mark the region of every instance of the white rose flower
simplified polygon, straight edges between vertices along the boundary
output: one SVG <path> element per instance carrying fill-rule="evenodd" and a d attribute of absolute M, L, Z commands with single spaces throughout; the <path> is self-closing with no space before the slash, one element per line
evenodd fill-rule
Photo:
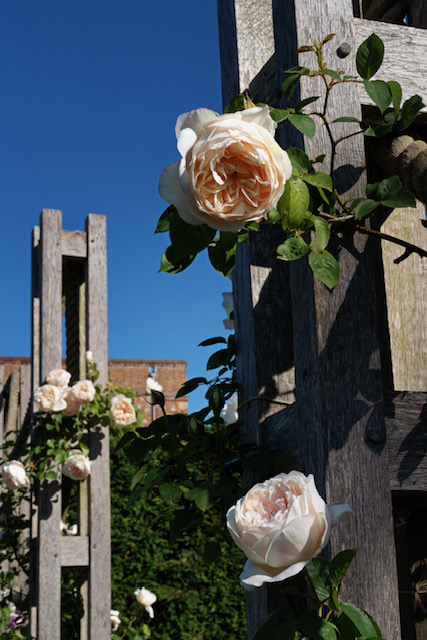
<path fill-rule="evenodd" d="M 227 527 L 234 541 L 248 558 L 240 578 L 242 585 L 248 590 L 260 586 L 264 583 L 280 581 L 295 575 L 301 571 L 311 558 L 316 557 L 329 541 L 332 526 L 336 523 L 343 513 L 352 509 L 347 505 L 328 506 L 320 496 L 316 488 L 313 475 L 306 476 L 296 470 L 289 473 L 282 473 L 262 483 L 257 484 L 227 512 Z"/>
<path fill-rule="evenodd" d="M 139 604 L 143 606 L 149 615 L 150 618 L 154 618 L 154 611 L 151 605 L 157 601 L 157 597 L 155 594 L 144 587 L 141 587 L 134 592 L 135 597 Z"/>
<path fill-rule="evenodd" d="M 235 395 L 231 397 L 228 403 L 226 403 L 221 413 L 221 415 L 227 425 L 233 424 L 239 420 L 238 407 L 238 397 L 236 393 Z"/>
<path fill-rule="evenodd" d="M 66 535 L 72 536 L 76 536 L 78 533 L 78 527 L 77 523 L 70 525 L 68 525 L 61 520 L 60 525 L 60 531 L 64 533 Z"/>
<path fill-rule="evenodd" d="M 62 398 L 65 402 L 66 406 L 62 411 L 64 416 L 72 416 L 78 414 L 81 406 L 81 404 L 75 397 L 73 391 L 73 387 L 67 387 L 61 387 Z"/>
<path fill-rule="evenodd" d="M 2 465 L 1 473 L 4 481 L 6 485 L 9 489 L 15 489 L 21 487 L 29 487 L 30 483 L 29 479 L 26 473 L 24 465 L 20 461 L 14 460 L 10 460 Z"/>
<path fill-rule="evenodd" d="M 147 394 L 150 394 L 152 390 L 163 392 L 163 388 L 161 384 L 156 380 L 152 377 L 150 375 L 147 379 L 145 384 L 146 388 Z"/>
<path fill-rule="evenodd" d="M 73 480 L 80 481 L 86 479 L 90 472 L 90 460 L 83 454 L 81 450 L 71 450 L 68 459 L 64 462 L 63 467 L 63 474 L 69 477 Z"/>
<path fill-rule="evenodd" d="M 49 412 L 60 411 L 66 408 L 66 403 L 62 397 L 61 388 L 52 384 L 44 384 L 37 389 L 34 395 L 34 399 L 39 406 L 41 410 Z"/>
<path fill-rule="evenodd" d="M 248 222 L 262 218 L 276 205 L 292 172 L 292 166 L 288 155 L 273 138 L 277 124 L 272 120 L 267 106 L 252 108 L 234 113 L 221 115 L 203 107 L 179 116 L 175 128 L 178 149 L 182 157 L 181 161 L 171 164 L 162 172 L 159 183 L 159 194 L 168 202 L 173 204 L 184 221 L 193 225 L 205 223 L 214 229 L 236 232 Z"/>
<path fill-rule="evenodd" d="M 114 421 L 117 424 L 121 426 L 126 426 L 136 422 L 136 414 L 131 399 L 122 394 L 119 394 L 112 397 L 111 401 L 110 416 Z"/>
<path fill-rule="evenodd" d="M 72 386 L 72 392 L 74 397 L 79 403 L 83 404 L 92 402 L 95 396 L 95 388 L 93 384 L 90 380 L 79 380 L 76 384 Z"/>
<path fill-rule="evenodd" d="M 118 628 L 121 623 L 121 621 L 119 617 L 119 612 L 120 611 L 111 609 L 110 612 L 110 618 L 112 629 L 113 632 L 117 631 Z"/>
<path fill-rule="evenodd" d="M 227 315 L 227 318 L 223 320 L 224 328 L 227 330 L 234 331 L 234 321 L 231 317 L 231 315 L 234 311 L 233 293 L 229 292 L 223 292 L 222 294 L 223 300 L 222 305 Z"/>
<path fill-rule="evenodd" d="M 85 359 L 87 364 L 91 364 L 92 363 L 94 358 L 93 353 L 92 351 L 88 350 L 85 354 Z"/>
<path fill-rule="evenodd" d="M 55 385 L 59 387 L 63 387 L 68 385 L 71 379 L 71 374 L 63 369 L 54 369 L 48 374 L 45 381 L 49 384 Z"/>

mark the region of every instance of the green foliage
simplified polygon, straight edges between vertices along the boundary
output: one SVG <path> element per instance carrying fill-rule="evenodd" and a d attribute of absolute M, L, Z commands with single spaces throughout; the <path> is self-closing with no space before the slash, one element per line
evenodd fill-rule
<path fill-rule="evenodd" d="M 357 550 L 345 550 L 329 561 L 321 557 L 313 558 L 305 567 L 304 574 L 312 595 L 300 593 L 296 590 L 292 590 L 293 597 L 300 595 L 309 603 L 309 608 L 306 613 L 295 616 L 294 612 L 288 607 L 284 607 L 273 612 L 259 625 L 254 640 L 271 640 L 271 638 L 295 640 L 302 638 L 309 640 L 382 640 L 378 626 L 369 614 L 350 603 L 341 603 L 338 598 L 341 585 L 351 562 Z"/>
<path fill-rule="evenodd" d="M 384 45 L 380 38 L 374 33 L 373 33 L 359 46 L 356 57 L 356 64 L 358 73 L 363 79 L 368 80 L 378 71 L 382 63 L 384 55 Z"/>

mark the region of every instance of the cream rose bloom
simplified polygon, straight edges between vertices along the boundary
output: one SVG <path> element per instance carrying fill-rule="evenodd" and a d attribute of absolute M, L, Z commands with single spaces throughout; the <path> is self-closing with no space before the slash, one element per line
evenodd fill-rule
<path fill-rule="evenodd" d="M 238 405 L 238 395 L 236 394 L 231 397 L 229 401 L 225 405 L 221 412 L 221 415 L 224 421 L 227 426 L 236 422 L 239 420 Z"/>
<path fill-rule="evenodd" d="M 46 380 L 47 383 L 60 387 L 64 387 L 68 385 L 71 379 L 71 374 L 63 369 L 54 369 L 47 375 Z"/>
<path fill-rule="evenodd" d="M 277 124 L 272 120 L 267 106 L 252 108 L 234 113 L 221 115 L 203 107 L 179 116 L 175 128 L 178 149 L 182 157 L 181 161 L 168 166 L 161 174 L 159 185 L 160 195 L 168 202 L 173 204 L 184 221 L 193 225 L 205 223 L 214 229 L 236 232 L 248 222 L 262 218 L 276 205 L 292 172 L 292 166 L 288 155 L 273 138 Z"/>
<path fill-rule="evenodd" d="M 62 410 L 63 416 L 72 416 L 78 414 L 81 406 L 81 404 L 75 397 L 73 391 L 73 387 L 61 387 L 61 391 L 62 397 L 66 404 L 66 407 Z"/>
<path fill-rule="evenodd" d="M 73 396 L 75 400 L 82 404 L 88 403 L 92 402 L 95 396 L 95 388 L 93 384 L 90 380 L 81 380 L 71 387 Z"/>
<path fill-rule="evenodd" d="M 163 392 L 163 387 L 156 379 L 151 376 L 149 376 L 146 381 L 145 385 L 147 394 L 150 394 L 152 390 L 154 390 L 159 392 Z"/>
<path fill-rule="evenodd" d="M 111 609 L 110 612 L 110 618 L 112 630 L 113 632 L 117 631 L 118 628 L 121 623 L 121 621 L 119 617 L 120 613 L 118 610 L 115 610 Z"/>
<path fill-rule="evenodd" d="M 34 399 L 42 411 L 52 412 L 55 411 L 61 411 L 66 408 L 66 403 L 62 396 L 61 388 L 53 384 L 44 384 L 37 389 L 34 395 Z"/>
<path fill-rule="evenodd" d="M 80 481 L 86 479 L 90 473 L 90 460 L 83 454 L 81 450 L 71 450 L 68 459 L 64 462 L 62 472 L 63 470 L 63 474 L 69 477 L 73 480 Z"/>
<path fill-rule="evenodd" d="M 139 604 L 143 606 L 149 615 L 150 618 L 154 618 L 154 611 L 152 605 L 157 601 L 157 597 L 155 594 L 144 587 L 141 587 L 134 592 L 135 597 Z"/>
<path fill-rule="evenodd" d="M 121 426 L 126 426 L 136 422 L 136 414 L 131 399 L 122 394 L 119 394 L 112 397 L 111 401 L 110 416 L 115 423 Z"/>
<path fill-rule="evenodd" d="M 26 473 L 24 465 L 20 461 L 14 460 L 10 460 L 2 465 L 1 473 L 4 481 L 6 485 L 9 489 L 14 489 L 22 487 L 29 487 L 30 483 L 29 479 Z"/>
<path fill-rule="evenodd" d="M 320 496 L 316 488 L 313 475 L 306 476 L 297 470 L 289 473 L 282 473 L 262 483 L 257 484 L 227 512 L 227 527 L 235 543 L 245 554 L 248 559 L 240 578 L 242 585 L 248 590 L 260 586 L 264 583 L 280 581 L 295 575 L 301 571 L 311 558 L 316 557 L 329 541 L 332 526 L 336 523 L 343 513 L 352 509 L 347 505 L 328 506 Z"/>

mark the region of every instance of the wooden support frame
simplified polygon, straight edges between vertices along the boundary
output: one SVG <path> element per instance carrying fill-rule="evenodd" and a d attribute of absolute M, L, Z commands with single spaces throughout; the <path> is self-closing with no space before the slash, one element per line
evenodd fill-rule
<path fill-rule="evenodd" d="M 376 618 L 387 640 L 397 640 L 401 638 L 391 492 L 406 490 L 409 484 L 427 489 L 421 477 L 426 465 L 419 463 L 401 484 L 404 440 L 393 415 L 402 416 L 402 398 L 388 399 L 384 413 L 380 351 L 385 348 L 378 331 L 385 324 L 377 306 L 377 298 L 384 294 L 384 286 L 376 288 L 380 246 L 358 235 L 331 250 L 338 255 L 342 273 L 340 282 L 331 293 L 318 281 L 314 281 L 306 264 L 276 264 L 274 256 L 277 243 L 270 228 L 260 234 L 253 234 L 245 245 L 240 245 L 233 280 L 238 361 L 239 400 L 243 404 L 242 417 L 248 424 L 246 436 L 256 442 L 278 444 L 308 472 L 313 472 L 320 490 L 330 503 L 349 502 L 355 513 L 334 531 L 331 541 L 331 553 L 354 546 L 361 549 L 345 584 L 344 598 L 365 608 Z M 334 44 L 327 49 L 327 64 L 354 75 L 354 56 L 337 57 L 339 44 L 346 42 L 352 52 L 374 31 L 384 40 L 387 54 L 377 78 L 389 80 L 398 73 L 405 99 L 415 93 L 427 93 L 421 70 L 414 82 L 410 60 L 425 60 L 427 31 L 354 18 L 352 0 L 328 0 L 324 2 L 281 0 L 218 0 L 218 8 L 224 104 L 246 88 L 256 101 L 279 105 L 283 71 L 297 64 L 305 65 L 308 58 L 294 56 L 297 48 L 313 37 L 318 41 L 330 33 L 336 33 Z M 335 178 L 341 192 L 352 197 L 363 195 L 366 178 L 363 138 L 355 136 L 342 145 L 335 167 Z M 329 119 L 343 115 L 360 116 L 361 105 L 371 104 L 362 86 L 348 85 L 337 91 L 329 106 Z M 248 594 L 248 626 L 251 639 L 256 623 L 278 604 L 274 584 Z M 278 134 L 282 146 L 304 147 L 302 136 L 285 123 Z M 305 141 L 306 151 L 311 159 L 326 151 L 327 143 L 321 130 L 312 140 Z M 322 88 L 303 76 L 298 100 L 321 94 Z M 279 403 L 291 399 L 295 383 L 296 404 L 284 410 Z M 426 427 L 413 427 L 413 446 L 418 446 L 416 435 Z M 411 420 L 423 426 L 414 404 Z M 393 317 L 393 303 L 390 297 L 379 305 L 388 304 L 388 313 Z M 395 368 L 399 359 L 395 348 L 391 366 Z M 267 357 L 274 342 L 276 349 L 273 358 Z M 339 125 L 348 134 L 352 125 Z"/>
<path fill-rule="evenodd" d="M 110 547 L 109 448 L 108 427 L 98 426 L 88 435 L 91 461 L 91 477 L 80 486 L 79 535 L 71 538 L 61 537 L 61 478 L 43 483 L 34 502 L 36 515 L 32 522 L 32 541 L 33 545 L 32 576 L 31 638 L 39 640 L 61 640 L 61 608 L 60 595 L 61 571 L 63 567 L 87 567 L 87 580 L 81 591 L 86 611 L 80 626 L 80 640 L 108 640 L 111 636 L 110 610 L 111 606 Z M 71 232 L 62 230 L 62 213 L 56 210 L 43 210 L 40 220 L 40 227 L 33 230 L 33 333 L 32 378 L 33 391 L 43 382 L 49 371 L 62 366 L 62 349 L 63 273 L 74 274 L 75 293 L 67 281 L 63 285 L 76 306 L 74 322 L 77 328 L 77 359 L 73 359 L 75 380 L 82 375 L 81 351 L 87 349 L 92 351 L 100 373 L 99 382 L 104 386 L 107 381 L 107 281 L 106 258 L 106 217 L 90 214 L 87 219 L 85 232 Z M 85 331 L 78 330 L 84 308 L 86 308 Z M 80 264 L 83 268 L 66 270 L 69 261 Z M 82 284 L 86 293 L 86 302 L 82 296 Z"/>

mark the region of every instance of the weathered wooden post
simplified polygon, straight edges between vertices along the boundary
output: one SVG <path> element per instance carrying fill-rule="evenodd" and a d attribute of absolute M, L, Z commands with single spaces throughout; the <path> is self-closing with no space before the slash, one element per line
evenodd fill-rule
<path fill-rule="evenodd" d="M 84 376 L 81 354 L 88 350 L 92 351 L 100 373 L 99 381 L 103 386 L 107 381 L 107 313 L 106 237 L 106 217 L 90 214 L 87 219 L 85 232 L 62 231 L 62 213 L 56 210 L 43 210 L 39 226 L 33 230 L 33 336 L 32 367 L 33 391 L 41 384 L 52 369 L 62 367 L 62 332 L 63 298 L 66 306 L 67 356 L 67 367 L 75 380 Z M 73 537 L 61 536 L 61 477 L 54 481 L 44 481 L 33 501 L 35 515 L 32 520 L 32 538 L 33 544 L 31 605 L 31 638 L 39 640 L 61 640 L 61 570 L 65 567 L 80 567 L 86 571 L 87 587 L 83 586 L 81 593 L 84 601 L 85 614 L 81 622 L 80 640 L 106 640 L 111 637 L 110 612 L 110 511 L 109 488 L 109 447 L 108 428 L 100 426 L 88 434 L 91 460 L 91 474 L 87 482 L 81 483 L 78 520 L 79 534 Z"/>
<path fill-rule="evenodd" d="M 300 468 L 315 475 L 317 486 L 330 503 L 349 502 L 354 512 L 334 532 L 330 542 L 332 555 L 345 548 L 361 548 L 346 581 L 342 597 L 368 610 L 378 622 L 386 640 L 401 639 L 396 556 L 393 527 L 391 491 L 403 488 L 393 474 L 397 457 L 404 437 L 389 420 L 387 438 L 383 399 L 383 381 L 387 362 L 397 370 L 397 346 L 390 355 L 383 310 L 396 319 L 391 297 L 384 298 L 384 283 L 377 280 L 381 254 L 379 240 L 357 233 L 344 235 L 332 250 L 341 264 L 341 280 L 331 292 L 313 276 L 304 261 L 286 264 L 275 261 L 276 231 L 266 229 L 252 236 L 246 245 L 240 245 L 233 283 L 235 296 L 239 391 L 248 437 L 255 441 L 276 446 L 298 456 Z M 295 49 L 310 42 L 310 36 L 319 41 L 332 32 L 337 35 L 326 51 L 328 67 L 344 69 L 348 75 L 355 75 L 355 55 L 358 45 L 374 31 L 385 41 L 386 57 L 378 78 L 400 80 L 405 99 L 416 92 L 427 95 L 427 86 L 418 67 L 403 64 L 405 59 L 425 60 L 427 34 L 415 28 L 372 22 L 354 16 L 352 0 L 297 1 L 289 0 L 218 0 L 224 104 L 246 88 L 254 99 L 278 106 L 284 70 L 297 64 L 306 65 L 307 58 L 296 58 Z M 366 166 L 363 136 L 353 136 L 339 146 L 334 175 L 339 191 L 349 197 L 363 196 L 366 182 Z M 362 106 L 370 101 L 357 84 L 347 83 L 331 94 L 328 113 L 330 121 L 342 115 L 360 117 Z M 299 146 L 312 158 L 326 152 L 324 168 L 328 170 L 328 142 L 320 124 L 313 140 L 306 140 L 286 122 L 279 134 L 282 147 Z M 255 624 L 274 607 L 274 585 L 251 592 L 248 598 L 249 638 L 253 636 Z M 298 101 L 322 93 L 322 86 L 303 76 Z M 412 423 L 405 421 L 406 434 L 412 430 L 420 409 L 413 409 Z M 285 410 L 280 404 L 290 400 L 295 385 L 296 403 Z M 355 125 L 337 125 L 337 133 L 351 133 Z M 426 313 L 414 331 L 423 334 L 426 323 Z M 404 611 L 401 620 L 412 618 L 411 628 L 415 629 L 411 611 Z M 425 482 L 416 489 L 427 490 Z M 395 406 L 387 414 L 395 416 Z"/>

